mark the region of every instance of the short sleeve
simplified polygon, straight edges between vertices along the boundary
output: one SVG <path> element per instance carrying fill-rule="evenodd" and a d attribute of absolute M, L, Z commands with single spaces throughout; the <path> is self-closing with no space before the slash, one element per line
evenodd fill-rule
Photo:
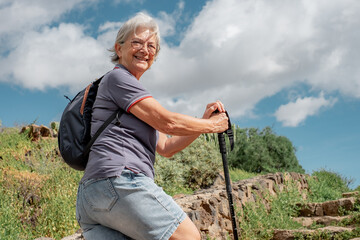
<path fill-rule="evenodd" d="M 115 69 L 109 73 L 108 79 L 105 83 L 105 87 L 108 93 L 108 97 L 119 107 L 129 113 L 131 107 L 136 103 L 146 98 L 151 97 L 150 93 L 143 87 L 139 80 L 138 80 L 131 74 L 125 69 L 119 68 L 120 69 Z"/>

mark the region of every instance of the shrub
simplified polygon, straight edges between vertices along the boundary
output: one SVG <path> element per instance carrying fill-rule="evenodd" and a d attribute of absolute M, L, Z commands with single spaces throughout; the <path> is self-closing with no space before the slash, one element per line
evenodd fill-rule
<path fill-rule="evenodd" d="M 337 173 L 323 169 L 321 169 L 313 172 L 311 177 L 308 179 L 309 185 L 310 190 L 309 199 L 314 202 L 320 202 L 338 199 L 342 197 L 342 193 L 350 191 L 349 187 L 348 187 L 351 182 L 352 181 L 344 177 L 343 177 Z"/>
<path fill-rule="evenodd" d="M 269 126 L 260 131 L 255 128 L 244 129 L 234 128 L 235 144 L 234 151 L 229 154 L 229 165 L 234 168 L 239 168 L 249 172 L 260 173 L 265 173 L 283 171 L 289 171 L 303 173 L 305 172 L 298 162 L 295 154 L 296 150 L 289 139 L 283 136 L 277 136 Z"/>
<path fill-rule="evenodd" d="M 214 183 L 213 182 L 221 169 L 221 164 L 220 153 L 218 148 L 213 141 L 208 141 L 205 139 L 206 135 L 202 135 L 192 143 L 192 144 L 182 151 L 176 154 L 172 157 L 168 159 L 158 155 L 155 165 L 155 179 L 156 183 L 163 187 L 168 194 L 173 195 L 184 190 L 188 191 L 207 187 Z"/>

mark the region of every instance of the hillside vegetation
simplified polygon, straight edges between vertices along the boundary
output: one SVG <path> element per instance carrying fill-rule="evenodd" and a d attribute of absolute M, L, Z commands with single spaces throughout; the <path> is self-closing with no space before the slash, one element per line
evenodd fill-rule
<path fill-rule="evenodd" d="M 59 239 L 72 234 L 79 228 L 75 218 L 75 204 L 78 183 L 83 173 L 69 168 L 62 160 L 59 154 L 56 138 L 41 138 L 37 141 L 31 141 L 27 133 L 19 134 L 19 128 L 0 128 L 0 239 L 34 239 L 38 237 L 48 237 Z M 217 142 L 216 135 L 207 134 L 200 137 L 188 148 L 169 159 L 157 156 L 155 181 L 170 195 L 181 193 L 191 193 L 200 188 L 205 188 L 211 185 L 222 168 L 222 164 Z M 237 147 L 230 157 L 232 166 L 231 175 L 233 181 L 244 179 L 275 170 L 304 172 L 296 159 L 295 150 L 289 140 L 275 135 L 271 130 L 267 129 L 261 131 L 248 129 L 244 132 L 254 131 L 250 134 L 244 134 L 238 128 L 235 135 Z M 319 170 L 312 174 L 316 179 L 310 178 L 311 192 L 309 198 L 313 201 L 325 201 L 339 198 L 343 192 L 350 191 L 348 186 L 351 181 L 331 172 L 324 170 Z M 242 223 L 242 231 L 250 236 L 257 236 L 252 232 L 254 221 L 259 221 L 254 215 L 257 211 L 252 211 L 246 221 Z M 281 211 L 294 211 L 291 207 L 295 198 L 290 195 L 284 197 L 279 204 L 287 207 Z M 252 158 L 252 162 L 258 162 L 254 167 L 248 168 L 240 164 L 242 158 Z M 247 138 L 247 146 L 240 148 L 243 138 Z M 262 155 L 255 149 L 261 149 Z M 256 139 L 253 144 L 249 139 Z M 265 220 L 270 224 L 270 220 Z M 263 166 L 259 163 L 264 162 Z"/>

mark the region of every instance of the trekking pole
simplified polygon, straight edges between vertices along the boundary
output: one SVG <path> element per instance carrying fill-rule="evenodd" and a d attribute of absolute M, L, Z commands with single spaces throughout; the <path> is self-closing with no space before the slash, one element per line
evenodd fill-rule
<path fill-rule="evenodd" d="M 224 173 L 225 177 L 226 189 L 229 205 L 230 215 L 232 222 L 232 226 L 233 230 L 234 240 L 238 240 L 237 226 L 236 221 L 234 207 L 232 195 L 232 189 L 230 181 L 229 171 L 227 159 L 226 154 L 226 144 L 224 134 L 228 135 L 231 148 L 232 151 L 234 147 L 234 138 L 230 120 L 228 113 L 226 112 L 227 116 L 229 120 L 228 121 L 229 128 L 224 132 L 220 133 L 218 133 L 218 138 L 220 150 L 222 157 Z"/>

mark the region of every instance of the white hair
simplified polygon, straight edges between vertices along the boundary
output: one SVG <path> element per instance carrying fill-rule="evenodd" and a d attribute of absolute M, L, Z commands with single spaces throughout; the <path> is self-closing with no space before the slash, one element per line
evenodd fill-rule
<path fill-rule="evenodd" d="M 136 34 L 136 31 L 138 27 L 144 27 L 148 28 L 151 32 L 151 34 L 154 34 L 156 38 L 157 45 L 156 50 L 155 57 L 157 56 L 159 51 L 160 51 L 160 34 L 158 25 L 153 18 L 146 14 L 141 12 L 140 12 L 135 15 L 135 16 L 131 18 L 126 22 L 124 23 L 118 32 L 114 45 L 109 51 L 113 53 L 111 56 L 111 60 L 114 64 L 118 64 L 119 58 L 116 52 L 115 48 L 115 44 L 117 43 L 121 45 L 123 45 L 130 35 L 134 33 Z"/>

